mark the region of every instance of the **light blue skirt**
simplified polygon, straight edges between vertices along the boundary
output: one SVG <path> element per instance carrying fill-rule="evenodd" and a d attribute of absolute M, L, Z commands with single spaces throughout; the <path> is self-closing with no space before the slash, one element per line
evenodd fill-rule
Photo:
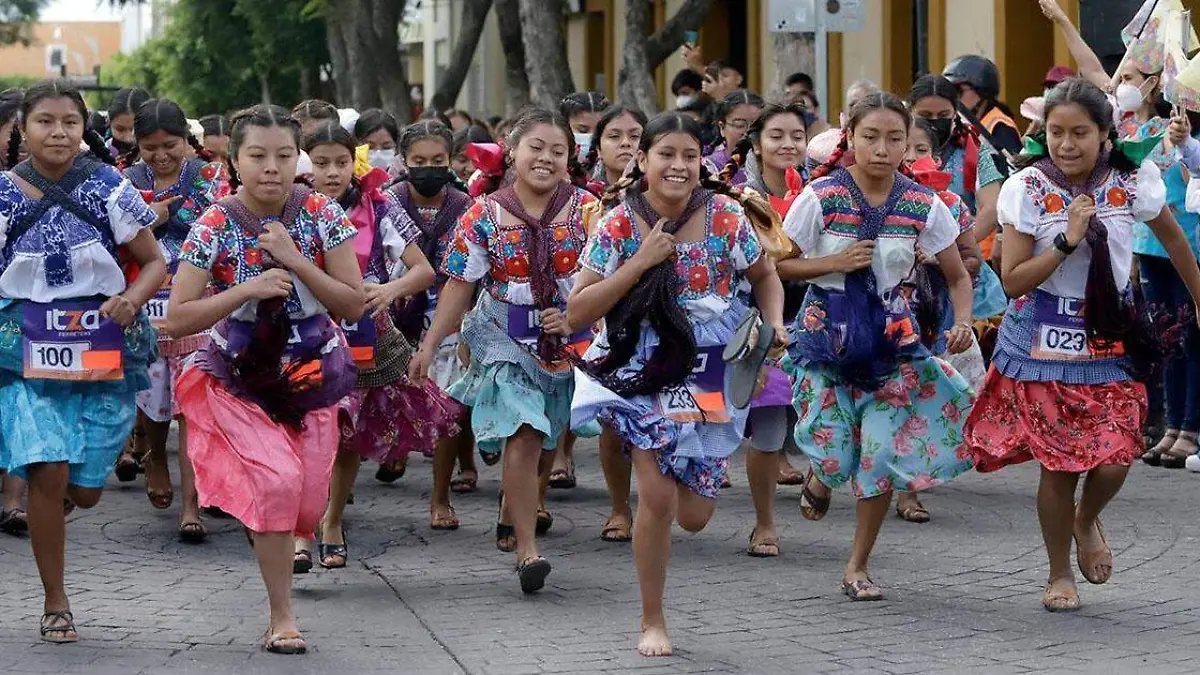
<path fill-rule="evenodd" d="M 981 266 L 977 283 L 973 289 L 974 293 L 972 316 L 977 319 L 986 319 L 1003 313 L 1007 307 L 1008 299 L 1003 289 L 1002 282 L 991 266 L 984 262 Z"/>
<path fill-rule="evenodd" d="M 528 425 L 542 436 L 542 448 L 546 451 L 555 451 L 560 436 L 566 428 L 571 414 L 571 401 L 575 383 L 570 379 L 558 381 L 549 389 L 542 389 L 519 364 L 504 362 L 495 362 L 485 365 L 473 359 L 467 372 L 447 390 L 448 394 L 470 408 L 472 429 L 481 455 L 496 455 L 501 453 L 507 440 L 524 425 Z"/>

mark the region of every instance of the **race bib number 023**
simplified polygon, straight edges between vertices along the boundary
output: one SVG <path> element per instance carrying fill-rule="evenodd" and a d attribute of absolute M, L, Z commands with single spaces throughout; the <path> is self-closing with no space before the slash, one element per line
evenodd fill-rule
<path fill-rule="evenodd" d="M 23 307 L 24 378 L 39 379 L 89 381 L 117 381 L 123 379 L 122 356 L 124 338 L 122 328 L 100 314 L 100 301 L 69 301 L 46 304 L 26 303 Z"/>
<path fill-rule="evenodd" d="M 1115 357 L 1123 354 L 1123 349 L 1119 344 L 1110 349 L 1097 350 L 1089 341 L 1082 311 L 1083 300 L 1059 297 L 1039 302 L 1034 315 L 1037 328 L 1030 354 L 1034 359 L 1068 361 Z"/>

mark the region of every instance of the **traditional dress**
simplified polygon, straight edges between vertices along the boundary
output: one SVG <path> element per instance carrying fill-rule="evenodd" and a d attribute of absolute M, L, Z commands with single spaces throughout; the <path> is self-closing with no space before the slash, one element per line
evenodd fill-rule
<path fill-rule="evenodd" d="M 135 393 L 150 386 L 145 367 L 155 356 L 156 333 L 143 313 L 124 331 L 98 313 L 103 301 L 126 290 L 126 280 L 117 260 L 117 247 L 133 240 L 141 230 L 152 225 L 157 218 L 132 185 L 113 168 L 82 156 L 57 184 L 36 175 L 27 161 L 13 170 L 44 193 L 41 199 L 28 198 L 10 173 L 0 174 L 0 464 L 14 475 L 25 477 L 28 465 L 36 463 L 68 463 L 70 485 L 101 489 L 136 419 Z"/>
<path fill-rule="evenodd" d="M 343 324 L 351 347 L 356 351 L 367 349 L 371 355 L 358 360 L 361 369 L 354 392 L 343 401 L 340 424 L 343 447 L 382 464 L 400 459 L 415 450 L 431 457 L 438 439 L 457 434 L 461 406 L 443 392 L 435 382 L 428 380 L 416 386 L 409 383 L 406 370 L 413 351 L 410 342 L 395 326 L 389 311 L 374 318 L 367 314 L 354 325 Z M 357 232 L 354 242 L 355 253 L 366 282 L 380 284 L 403 276 L 406 270 L 401 258 L 406 247 L 420 237 L 420 230 L 396 200 L 377 188 L 388 179 L 386 173 L 377 169 L 362 177 L 362 198 L 347 213 Z"/>
<path fill-rule="evenodd" d="M 1056 271 L 1034 291 L 1012 301 L 1000 329 L 992 365 L 978 400 L 967 421 L 965 435 L 981 472 L 1035 459 L 1052 471 L 1083 472 L 1104 464 L 1128 466 L 1143 452 L 1142 429 L 1147 413 L 1146 388 L 1131 378 L 1119 344 L 1102 349 L 1089 343 L 1082 314 L 1091 250 L 1085 241 L 1063 261 Z M 1119 292 L 1129 289 L 1134 223 L 1156 217 L 1165 203 L 1166 191 L 1157 167 L 1148 160 L 1132 173 L 1110 170 L 1091 190 L 1100 220 L 1107 229 L 1114 278 Z M 1019 171 L 1003 186 L 998 206 L 1000 221 L 1035 239 L 1034 255 L 1049 249 L 1057 235 L 1066 232 L 1071 193 L 1055 183 L 1036 165 Z"/>
<path fill-rule="evenodd" d="M 533 229 L 501 207 L 496 194 L 477 201 L 461 218 L 442 269 L 450 278 L 482 285 L 476 307 L 463 319 L 462 338 L 471 352 L 470 367 L 448 392 L 471 409 L 472 428 L 481 454 L 499 455 L 506 441 L 526 424 L 542 436 L 542 449 L 552 452 L 569 421 L 573 387 L 572 370 L 566 362 L 545 363 L 533 351 L 540 333 L 532 274 L 532 237 L 537 236 L 548 255 L 548 272 L 553 280 L 552 303 L 563 310 L 576 277 L 587 234 L 582 223 L 581 208 L 596 198 L 585 190 L 564 186 L 570 193 L 551 202 L 544 217 L 553 221 Z"/>
<path fill-rule="evenodd" d="M 576 375 L 576 398 L 570 411 L 575 425 L 596 417 L 622 437 L 630 451 L 653 451 L 662 475 L 671 477 L 702 497 L 716 498 L 728 468 L 728 458 L 738 449 L 749 410 L 732 407 L 727 393 L 731 371 L 726 370 L 721 354 L 744 314 L 744 305 L 735 300 L 736 289 L 745 271 L 764 254 L 752 227 L 737 199 L 714 194 L 704 206 L 705 235 L 701 240 L 677 243 L 674 260 L 679 286 L 675 295 L 691 323 L 699 351 L 694 372 L 687 381 L 655 395 L 619 396 L 579 370 Z M 643 239 L 628 200 L 604 216 L 591 237 L 581 265 L 608 279 L 636 253 Z M 659 335 L 644 321 L 636 350 L 628 364 L 616 372 L 622 377 L 639 372 L 659 343 Z M 608 350 L 607 330 L 600 333 L 587 357 L 598 358 Z"/>
<path fill-rule="evenodd" d="M 292 333 L 283 361 L 295 372 L 288 395 L 305 414 L 301 426 L 278 423 L 243 385 L 231 364 L 247 354 L 256 332 L 260 301 L 250 300 L 213 328 L 211 344 L 192 358 L 176 383 L 176 398 L 189 425 L 188 452 L 196 471 L 196 486 L 201 506 L 218 506 L 255 532 L 287 532 L 310 538 L 326 507 L 330 476 L 339 441 L 338 401 L 352 390 L 356 374 L 346 340 L 312 292 L 293 274 L 293 292 L 283 303 Z M 265 254 L 256 241 L 266 223 L 277 219 L 284 225 L 302 254 L 323 270 L 326 252 L 355 239 L 356 230 L 336 202 L 311 190 L 295 187 L 281 218 L 257 219 L 235 198 L 228 198 L 209 208 L 194 225 L 181 251 L 180 259 L 208 272 L 218 293 L 263 274 Z"/>
<path fill-rule="evenodd" d="M 834 255 L 861 240 L 875 240 L 876 248 L 871 267 L 851 275 L 834 273 L 813 279 L 804 307 L 797 318 L 787 362 L 794 380 L 794 404 L 800 419 L 795 434 L 797 443 L 809 458 L 816 477 L 831 489 L 849 481 L 857 498 L 870 498 L 897 489 L 920 491 L 949 480 L 971 468 L 970 455 L 962 442 L 961 424 L 973 401 L 968 383 L 950 366 L 932 355 L 921 343 L 902 283 L 913 271 L 917 245 L 932 256 L 954 244 L 960 229 L 945 205 L 933 192 L 898 174 L 886 204 L 872 208 L 848 171 L 841 169 L 810 184 L 795 202 L 784 220 L 784 230 L 807 258 Z M 843 357 L 852 339 L 857 346 L 865 340 L 880 351 L 866 355 L 870 372 L 864 375 L 861 362 L 852 369 Z M 882 308 L 869 299 L 872 293 L 882 302 Z"/>
<path fill-rule="evenodd" d="M 147 304 L 147 311 L 154 326 L 159 329 L 159 358 L 150 365 L 151 388 L 137 394 L 138 407 L 146 417 L 155 422 L 167 422 L 178 415 L 178 407 L 172 394 L 172 382 L 180 375 L 183 359 L 208 343 L 207 333 L 174 339 L 161 331 L 166 321 L 166 311 L 174 275 L 177 271 L 180 251 L 192 225 L 209 206 L 228 194 L 228 180 L 222 178 L 223 165 L 193 159 L 184 162 L 177 182 L 163 190 L 155 190 L 155 177 L 152 169 L 142 161 L 125 170 L 125 174 L 149 204 L 177 197 L 183 198 L 171 206 L 168 221 L 154 230 L 168 268 L 168 275 L 159 291 Z"/>

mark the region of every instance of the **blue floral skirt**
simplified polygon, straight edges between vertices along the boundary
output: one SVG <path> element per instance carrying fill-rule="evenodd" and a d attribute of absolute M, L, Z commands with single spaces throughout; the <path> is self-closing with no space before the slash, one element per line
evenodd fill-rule
<path fill-rule="evenodd" d="M 965 444 L 962 430 L 965 418 L 974 401 L 969 384 L 951 367 L 939 359 L 931 357 L 901 363 L 895 373 L 876 391 L 868 392 L 843 385 L 828 368 L 788 366 L 794 378 L 794 402 L 799 418 L 795 431 L 795 441 L 810 460 L 815 475 L 824 484 L 833 488 L 849 482 L 857 498 L 871 498 L 899 488 L 913 493 L 941 484 L 973 468 L 972 454 Z"/>

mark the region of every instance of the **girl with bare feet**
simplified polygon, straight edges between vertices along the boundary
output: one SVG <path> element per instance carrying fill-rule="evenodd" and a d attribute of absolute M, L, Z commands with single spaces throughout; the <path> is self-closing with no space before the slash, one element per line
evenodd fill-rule
<path fill-rule="evenodd" d="M 302 147 L 313 163 L 314 188 L 339 202 L 357 231 L 354 242 L 355 255 L 364 278 L 368 312 L 357 322 L 341 322 L 359 367 L 355 391 L 341 402 L 339 451 L 334 466 L 329 503 L 320 527 L 317 563 L 328 569 L 345 567 L 349 557 L 343 526 L 343 513 L 363 458 L 384 463 L 418 452 L 431 454 L 439 440 L 456 434 L 463 409 L 429 379 L 414 385 L 407 380 L 407 366 L 413 349 L 394 324 L 391 312 L 396 304 L 424 292 L 434 284 L 435 273 L 417 245 L 419 230 L 403 208 L 379 188 L 390 179 L 386 172 L 367 163 L 351 135 L 336 123 L 325 123 L 303 138 Z M 294 570 L 303 572 L 312 566 L 310 541 L 297 538 Z"/>
<path fill-rule="evenodd" d="M 90 508 L 99 502 L 103 486 L 131 432 L 136 416 L 135 393 L 150 387 L 147 368 L 157 337 L 142 308 L 162 284 L 167 270 L 151 228 L 157 216 L 128 181 L 109 163 L 113 160 L 98 133 L 87 128 L 87 108 L 78 90 L 64 80 L 48 80 L 31 87 L 22 99 L 18 144 L 22 138 L 31 156 L 0 175 L 0 461 L 9 474 L 28 481 L 28 527 L 34 557 L 44 589 L 44 610 L 40 623 L 41 640 L 59 643 L 79 640 L 65 587 L 66 513 L 75 507 Z M 119 246 L 141 267 L 137 280 L 128 284 L 118 259 Z M 80 154 L 80 144 L 85 141 L 92 152 Z M 10 139 L 10 157 L 17 152 Z"/>
<path fill-rule="evenodd" d="M 960 228 L 937 195 L 899 172 L 907 150 L 911 118 L 902 101 L 887 93 L 872 93 L 852 105 L 838 150 L 811 174 L 809 184 L 793 204 L 784 221 L 784 230 L 802 253 L 796 272 L 812 284 L 796 321 L 789 361 L 793 367 L 794 401 L 799 417 L 795 437 L 811 463 L 802 494 L 802 515 L 817 521 L 828 511 L 832 489 L 849 481 L 858 500 L 856 529 L 851 556 L 842 577 L 842 591 L 853 600 L 880 600 L 884 594 L 868 573 L 868 560 L 895 489 L 923 490 L 953 478 L 972 467 L 967 452 L 956 448 L 962 421 L 971 404 L 970 386 L 956 371 L 933 356 L 923 344 L 903 284 L 915 265 L 918 248 L 935 257 L 951 291 L 954 325 L 947 333 L 948 351 L 958 353 L 971 346 L 971 282 L 955 244 Z M 842 156 L 852 150 L 856 161 L 849 168 L 835 169 Z"/>
<path fill-rule="evenodd" d="M 510 523 L 515 537 L 518 575 L 523 593 L 534 593 L 543 587 L 552 565 L 539 554 L 536 539 L 541 473 L 546 472 L 561 433 L 568 427 L 573 386 L 571 363 L 565 350 L 572 333 L 563 312 L 587 235 L 582 225 L 581 208 L 595 197 L 569 183 L 569 167 L 577 167 L 573 137 L 560 113 L 531 108 L 519 117 L 507 138 L 505 163 L 511 167 L 513 182 L 476 202 L 460 220 L 442 270 L 450 277 L 440 296 L 434 318 L 409 369 L 413 380 L 426 377 L 444 339 L 460 329 L 472 356 L 466 374 L 449 388 L 449 394 L 471 408 L 471 425 L 482 454 L 503 456 L 501 517 Z M 478 285 L 481 289 L 473 310 L 468 313 Z"/>
<path fill-rule="evenodd" d="M 456 225 L 471 203 L 470 198 L 455 186 L 453 173 L 449 168 L 453 141 L 450 129 L 437 121 L 419 121 L 405 128 L 399 136 L 398 149 L 404 172 L 402 180 L 388 190 L 417 226 L 418 234 L 415 242 L 435 270 L 437 282 L 424 293 L 410 298 L 395 314 L 397 326 L 412 345 L 417 345 L 432 323 L 440 293 L 448 277 L 441 271 L 447 258 Z M 469 410 L 460 406 L 459 434 L 441 437 L 433 448 L 433 484 L 430 501 L 430 528 L 437 530 L 453 530 L 459 528 L 459 521 L 451 503 L 450 494 L 454 487 L 452 477 L 457 457 L 462 467 L 459 484 L 473 488 L 479 478 L 473 462 L 474 441 L 469 429 Z M 462 376 L 466 366 L 459 353 L 459 333 L 457 328 L 437 346 L 430 373 L 433 384 L 444 391 Z"/>
<path fill-rule="evenodd" d="M 1003 279 L 1012 301 L 1001 327 L 992 366 L 963 433 L 981 472 L 1033 459 L 1043 466 L 1037 494 L 1038 515 L 1051 569 L 1041 602 L 1047 611 L 1074 611 L 1080 604 L 1070 560 L 1072 538 L 1076 546 L 1078 567 L 1089 583 L 1104 584 L 1113 572 L 1113 554 L 1098 516 L 1120 489 L 1132 463 L 1143 451 L 1141 435 L 1148 408 L 1145 382 L 1158 374 L 1166 339 L 1148 320 L 1144 308 L 1134 301 L 1129 287 L 1134 223 L 1145 222 L 1163 245 L 1195 304 L 1200 300 L 1200 273 L 1186 238 L 1166 205 L 1166 187 L 1144 144 L 1124 145 L 1115 135 L 1112 103 L 1097 86 L 1074 77 L 1057 85 L 1045 100 L 1045 132 L 1028 143 L 1018 165 L 1022 167 L 1003 187 L 998 205 L 1004 240 Z M 1076 486 L 1084 473 L 1082 493 L 1076 502 Z"/>
<path fill-rule="evenodd" d="M 167 304 L 173 277 L 179 263 L 179 252 L 192 225 L 208 207 L 228 193 L 228 183 L 221 177 L 225 170 L 222 166 L 205 160 L 208 154 L 190 132 L 186 115 L 173 101 L 152 98 L 135 111 L 133 122 L 139 161 L 125 171 L 126 177 L 138 188 L 157 216 L 154 233 L 168 267 L 168 278 L 148 306 L 151 321 L 159 330 L 165 326 Z M 194 484 L 194 474 L 187 455 L 186 421 L 180 416 L 172 382 L 180 373 L 184 359 L 208 343 L 208 334 L 188 335 L 175 340 L 161 332 L 159 338 L 159 357 L 150 367 L 151 389 L 137 394 L 139 414 L 133 437 L 137 455 L 141 455 L 149 500 L 156 509 L 166 509 L 172 504 L 173 496 L 166 447 L 171 420 L 177 420 L 179 425 L 179 460 L 182 506 L 178 535 L 183 542 L 200 543 L 206 539 L 207 531 L 201 520 Z M 197 157 L 189 158 L 187 153 L 197 150 Z"/>
<path fill-rule="evenodd" d="M 339 445 L 339 401 L 354 389 L 356 374 L 351 350 L 333 318 L 350 325 L 359 321 L 365 306 L 362 278 L 355 250 L 356 229 L 334 199 L 293 183 L 300 151 L 300 124 L 278 106 L 260 105 L 238 113 L 231 121 L 231 183 L 242 188 L 208 209 L 193 226 L 184 245 L 169 304 L 167 331 L 175 337 L 211 329 L 212 342 L 186 365 L 175 386 L 179 407 L 189 424 L 189 455 L 193 459 L 200 504 L 219 507 L 242 522 L 248 531 L 267 591 L 271 616 L 262 646 L 271 653 L 302 654 L 308 648 L 298 629 L 291 601 L 294 536 L 310 538 L 326 507 L 332 468 Z"/>
<path fill-rule="evenodd" d="M 663 606 L 672 522 L 691 532 L 702 530 L 711 517 L 730 455 L 739 447 L 748 410 L 733 408 L 726 399 L 729 377 L 721 355 L 745 313 L 736 309 L 735 292 L 742 277 L 749 279 L 766 323 L 775 328 L 778 348 L 786 338 L 782 317 L 783 291 L 773 266 L 742 207 L 727 184 L 711 179 L 703 165 L 699 123 L 685 114 L 668 113 L 651 120 L 640 141 L 636 169 L 609 190 L 627 190 L 622 203 L 598 223 L 582 260 L 583 270 L 569 302 L 568 317 L 571 326 L 590 325 L 603 317 L 606 326 L 589 355 L 595 355 L 577 375 L 572 417 L 576 423 L 597 418 L 619 436 L 631 458 L 639 487 L 638 510 L 634 521 L 633 546 L 642 602 L 640 652 L 648 657 L 671 654 Z M 786 243 L 775 224 L 776 247 Z M 760 198 L 756 204 L 762 214 L 771 208 Z"/>

